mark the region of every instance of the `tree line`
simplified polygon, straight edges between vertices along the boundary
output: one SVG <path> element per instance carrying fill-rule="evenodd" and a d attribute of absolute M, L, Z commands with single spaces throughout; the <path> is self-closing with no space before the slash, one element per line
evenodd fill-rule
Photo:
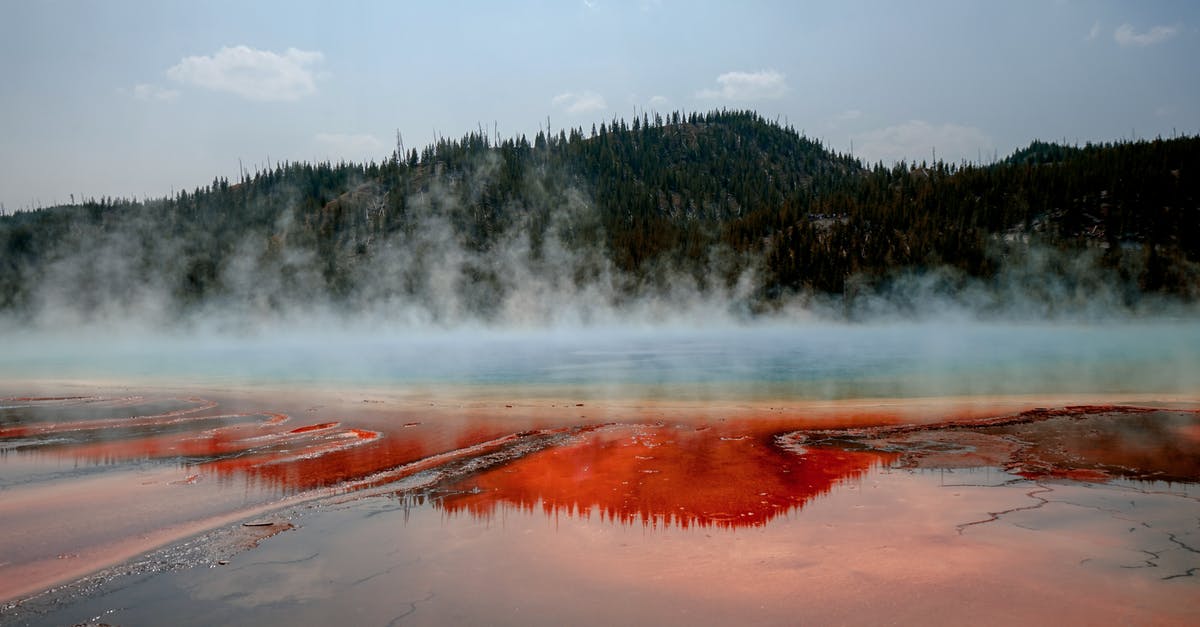
<path fill-rule="evenodd" d="M 1037 142 L 994 164 L 906 162 L 869 165 L 747 110 L 615 118 L 588 129 L 542 129 L 531 139 L 523 135 L 501 140 L 479 130 L 366 164 L 290 162 L 148 202 L 108 198 L 0 216 L 0 311 L 36 312 L 46 282 L 70 282 L 82 307 L 152 284 L 166 295 L 167 306 L 182 311 L 237 294 L 238 265 L 250 258 L 256 273 L 270 273 L 272 290 L 262 306 L 280 308 L 315 291 L 335 302 L 358 303 L 369 285 L 379 297 L 379 284 L 364 273 L 403 249 L 406 267 L 397 268 L 383 296 L 420 298 L 428 289 L 429 264 L 446 262 L 435 255 L 437 246 L 453 245 L 465 251 L 455 284 L 479 294 L 481 316 L 487 318 L 488 293 L 505 289 L 497 268 L 479 260 L 520 237 L 525 263 L 537 268 L 552 244 L 572 253 L 572 280 L 583 286 L 605 267 L 620 277 L 616 299 L 667 289 L 683 276 L 702 289 L 727 287 L 748 274 L 754 277 L 753 307 L 766 308 L 796 293 L 850 294 L 857 289 L 885 284 L 901 273 L 945 268 L 964 278 L 988 281 L 1035 247 L 1085 254 L 1134 301 L 1150 293 L 1195 300 L 1200 262 L 1200 137 L 1068 146 Z"/>

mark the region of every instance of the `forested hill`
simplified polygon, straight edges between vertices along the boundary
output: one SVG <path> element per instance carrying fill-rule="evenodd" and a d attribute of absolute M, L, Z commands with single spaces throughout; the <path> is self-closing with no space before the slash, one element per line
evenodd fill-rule
<path fill-rule="evenodd" d="M 109 198 L 0 217 L 0 310 L 31 319 L 68 309 L 84 319 L 147 306 L 167 317 L 219 307 L 244 312 L 281 312 L 318 301 L 349 310 L 367 307 L 419 309 L 427 320 L 503 320 L 521 303 L 582 294 L 615 308 L 649 295 L 688 292 L 736 294 L 746 311 L 765 311 L 798 294 L 854 295 L 884 288 L 898 277 L 935 271 L 962 283 L 987 284 L 1027 273 L 1030 259 L 1071 259 L 1073 263 L 1045 262 L 1035 271 L 1054 275 L 1055 285 L 1080 292 L 1102 283 L 1131 307 L 1149 293 L 1190 300 L 1200 297 L 1200 137 L 1072 147 L 1037 142 L 996 164 L 907 164 L 867 166 L 748 111 L 616 119 L 591 129 L 546 129 L 535 136 L 500 140 L 482 131 L 395 154 L 375 164 L 289 163 L 148 203 Z"/>

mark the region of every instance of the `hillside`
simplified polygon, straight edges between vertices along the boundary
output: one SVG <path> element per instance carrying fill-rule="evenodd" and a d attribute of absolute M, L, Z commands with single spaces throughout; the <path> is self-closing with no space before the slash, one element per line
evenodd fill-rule
<path fill-rule="evenodd" d="M 498 141 L 479 131 L 370 164 L 290 163 L 151 202 L 105 199 L 0 217 L 0 310 L 33 321 L 64 313 L 83 320 L 149 309 L 164 318 L 217 309 L 253 314 L 290 312 L 320 303 L 342 310 L 402 310 L 427 321 L 508 320 L 534 310 L 533 321 L 566 298 L 616 307 L 655 295 L 722 295 L 749 312 L 769 310 L 797 295 L 827 295 L 845 300 L 887 291 L 900 277 L 936 272 L 951 288 L 1023 281 L 1035 295 L 1048 284 L 1079 299 L 1102 286 L 1131 308 L 1149 294 L 1194 301 L 1200 294 L 1200 138 L 1068 147 L 1039 142 L 994 165 L 910 164 L 869 167 L 750 112 L 719 112 L 611 121 L 588 131 L 572 129 Z"/>

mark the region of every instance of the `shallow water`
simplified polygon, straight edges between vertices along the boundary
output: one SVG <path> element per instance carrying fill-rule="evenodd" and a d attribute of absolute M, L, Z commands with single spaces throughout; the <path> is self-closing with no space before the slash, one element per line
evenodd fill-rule
<path fill-rule="evenodd" d="M 432 329 L 404 332 L 365 332 L 333 326 L 287 331 L 267 331 L 244 337 L 220 336 L 115 334 L 80 337 L 46 332 L 7 337 L 0 375 L 27 380 L 45 379 L 129 381 L 226 386 L 288 383 L 349 388 L 425 385 L 551 386 L 604 394 L 628 386 L 641 387 L 657 397 L 678 387 L 688 392 L 720 396 L 846 398 L 1002 394 L 1148 392 L 1194 392 L 1200 370 L 1200 324 L 1193 320 L 1155 320 L 1139 322 L 1080 324 L 1044 324 L 945 322 L 858 325 L 821 323 L 679 328 L 639 327 L 545 330 Z"/>
<path fill-rule="evenodd" d="M 37 617 L 47 625 L 93 620 L 119 624 L 154 623 L 169 615 L 175 624 L 533 624 L 726 623 L 753 624 L 923 622 L 931 619 L 978 624 L 1044 623 L 1052 616 L 1057 624 L 1188 623 L 1197 617 L 1194 579 L 1183 576 L 1197 559 L 1171 540 L 1191 531 L 1199 509 L 1194 488 L 1016 482 L 996 468 L 946 472 L 875 469 L 843 483 L 766 524 L 733 529 L 615 521 L 597 507 L 569 512 L 539 503 L 502 505 L 482 516 L 457 508 L 444 493 L 367 498 L 303 512 L 295 521 L 301 528 L 272 538 L 218 566 L 123 578 L 107 588 Z M 1000 510 L 1012 510 L 995 521 L 972 526 L 960 534 L 954 529 Z"/>
<path fill-rule="evenodd" d="M 21 342 L 0 361 L 0 371 L 17 373 L 0 386 L 0 596 L 25 601 L 2 609 L 4 623 L 154 622 L 170 614 L 208 623 L 321 622 L 339 617 L 366 623 L 604 623 L 648 620 L 751 623 L 916 621 L 931 616 L 1040 622 L 1071 604 L 1064 622 L 1189 622 L 1200 617 L 1194 594 L 1199 571 L 1200 392 L 1191 374 L 1200 371 L 1198 324 L 1177 323 L 1112 327 L 958 326 L 839 327 L 663 331 L 629 329 L 593 334 L 450 332 L 422 337 L 287 342 L 269 338 L 228 343 L 98 341 L 79 348 L 53 344 L 38 358 Z M 275 525 L 247 529 L 239 523 L 256 517 Z"/>

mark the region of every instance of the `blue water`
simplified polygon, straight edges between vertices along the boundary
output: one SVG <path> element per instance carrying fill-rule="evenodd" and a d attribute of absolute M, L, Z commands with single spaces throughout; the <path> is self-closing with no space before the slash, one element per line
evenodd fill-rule
<path fill-rule="evenodd" d="M 807 398 L 955 394 L 1075 392 L 1200 392 L 1200 321 L 1174 321 L 1094 325 L 939 323 L 871 325 L 809 324 L 706 328 L 660 328 L 648 327 L 536 330 L 433 330 L 379 333 L 339 329 L 312 329 L 239 336 L 37 335 L 10 335 L 0 356 L 0 374 L 7 380 L 30 378 L 156 379 L 194 383 L 315 383 L 335 385 L 407 386 L 433 384 L 507 386 L 632 387 L 643 386 L 688 389 L 741 389 Z"/>

